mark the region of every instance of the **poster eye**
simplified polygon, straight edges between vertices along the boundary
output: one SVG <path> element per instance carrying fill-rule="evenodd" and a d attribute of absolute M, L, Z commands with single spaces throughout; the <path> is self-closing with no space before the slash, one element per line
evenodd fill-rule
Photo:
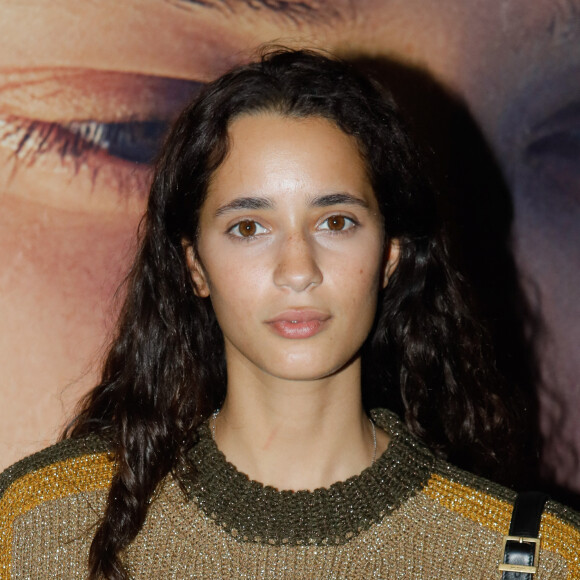
<path fill-rule="evenodd" d="M 167 121 L 159 121 L 130 122 L 116 123 L 102 123 L 95 121 L 75 122 L 62 126 L 73 135 L 81 138 L 88 145 L 93 145 L 105 150 L 112 156 L 128 161 L 146 164 L 152 162 L 159 150 L 170 125 Z"/>
<path fill-rule="evenodd" d="M 580 158 L 580 101 L 564 108 L 539 125 L 531 134 L 531 140 L 525 149 L 524 156 L 526 163 L 537 176 L 547 181 L 563 193 L 569 194 L 571 199 L 580 200 L 578 193 L 580 189 L 580 166 L 578 162 Z"/>

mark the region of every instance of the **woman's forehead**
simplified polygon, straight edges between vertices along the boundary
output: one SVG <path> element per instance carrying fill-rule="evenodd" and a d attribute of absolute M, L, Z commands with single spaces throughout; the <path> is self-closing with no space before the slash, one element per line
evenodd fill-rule
<path fill-rule="evenodd" d="M 292 194 L 301 193 L 310 202 L 321 195 L 339 194 L 358 194 L 364 197 L 373 192 L 362 160 L 356 140 L 343 132 L 330 121 L 317 117 L 297 118 L 271 114 L 241 116 L 231 124 L 229 131 L 229 150 L 221 165 L 216 169 L 208 188 L 208 200 L 212 205 L 233 197 L 262 198 L 275 198 L 280 202 Z"/>

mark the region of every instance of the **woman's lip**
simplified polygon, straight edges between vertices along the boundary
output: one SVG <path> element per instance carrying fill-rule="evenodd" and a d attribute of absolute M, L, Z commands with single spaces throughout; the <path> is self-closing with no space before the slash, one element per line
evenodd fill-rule
<path fill-rule="evenodd" d="M 299 309 L 285 311 L 266 321 L 267 323 L 286 322 L 301 323 L 313 321 L 317 321 L 324 322 L 330 318 L 329 314 L 317 310 Z"/>
<path fill-rule="evenodd" d="M 323 329 L 331 318 L 329 314 L 311 310 L 291 310 L 282 313 L 267 321 L 268 326 L 277 334 L 285 338 L 294 339 L 301 339 L 308 338 L 317 334 Z"/>
<path fill-rule="evenodd" d="M 293 322 L 284 320 L 268 323 L 271 329 L 277 334 L 285 338 L 296 339 L 302 339 L 311 337 L 320 332 L 327 323 L 328 319 L 326 321 L 314 319 L 309 321 L 297 322 Z"/>

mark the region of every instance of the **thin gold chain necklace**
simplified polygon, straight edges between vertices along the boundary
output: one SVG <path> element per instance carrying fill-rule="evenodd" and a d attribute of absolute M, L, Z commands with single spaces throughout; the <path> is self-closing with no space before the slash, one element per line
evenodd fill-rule
<path fill-rule="evenodd" d="M 377 444 L 376 427 L 374 423 L 370 417 L 368 419 L 371 425 L 372 430 L 373 446 L 373 454 L 372 459 L 371 466 L 375 464 L 377 452 Z M 210 420 L 211 426 L 211 430 L 212 438 L 215 443 L 216 440 L 215 435 L 216 425 L 216 421 L 220 411 L 218 408 L 212 415 Z"/>

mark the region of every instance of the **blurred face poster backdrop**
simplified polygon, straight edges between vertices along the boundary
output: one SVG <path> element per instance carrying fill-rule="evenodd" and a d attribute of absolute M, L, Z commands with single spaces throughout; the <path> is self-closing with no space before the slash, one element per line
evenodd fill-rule
<path fill-rule="evenodd" d="M 0 451 L 1 468 L 55 440 L 78 400 L 96 381 L 99 361 L 119 307 L 115 292 L 132 257 L 136 230 L 144 208 L 150 174 L 147 163 L 155 154 L 165 129 L 185 102 L 207 81 L 252 56 L 259 45 L 269 42 L 325 48 L 347 57 L 378 63 L 409 85 L 409 69 L 461 105 L 500 171 L 510 198 L 502 211 L 494 209 L 485 214 L 481 240 L 472 240 L 483 260 L 490 250 L 486 236 L 502 227 L 512 237 L 520 275 L 532 307 L 541 311 L 541 423 L 545 438 L 544 463 L 556 472 L 555 479 L 570 489 L 580 490 L 580 474 L 573 454 L 580 452 L 580 382 L 580 302 L 577 298 L 580 278 L 580 8 L 579 0 L 284 0 L 145 0 L 85 2 L 0 0 Z M 467 147 L 442 122 L 434 132 L 456 152 Z M 444 114 L 427 98 L 418 112 L 419 125 Z M 494 269 L 474 259 L 468 267 L 483 279 L 493 276 Z M 468 164 L 456 170 L 468 184 L 473 167 Z M 468 187 L 458 196 L 467 207 L 474 192 Z M 404 92 L 416 99 L 412 84 Z"/>

